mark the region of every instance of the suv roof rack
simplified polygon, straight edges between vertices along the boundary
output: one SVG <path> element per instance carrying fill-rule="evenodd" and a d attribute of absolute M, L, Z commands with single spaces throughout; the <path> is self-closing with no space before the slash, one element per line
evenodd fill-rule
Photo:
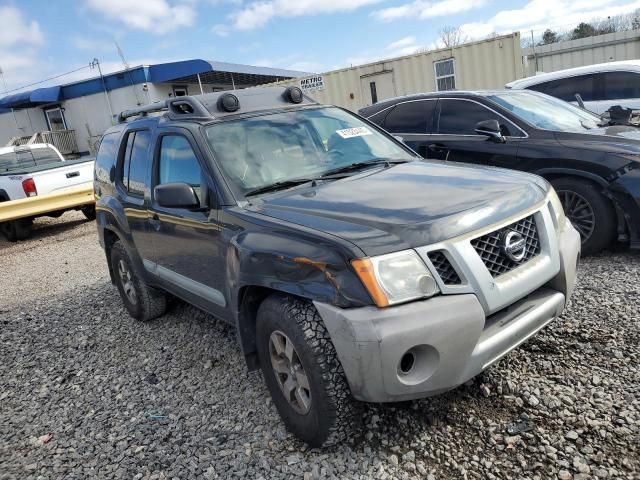
<path fill-rule="evenodd" d="M 150 113 L 165 111 L 170 120 L 208 120 L 238 113 L 256 111 L 287 106 L 317 104 L 317 102 L 303 94 L 299 87 L 291 86 L 289 87 L 256 87 L 245 89 L 219 92 L 194 96 L 182 96 L 123 111 L 116 116 L 118 123 L 123 123 L 129 118 L 139 116 L 145 116 Z"/>
<path fill-rule="evenodd" d="M 149 105 L 123 111 L 117 115 L 118 123 L 123 123 L 129 118 L 136 116 L 145 116 L 148 114 L 163 111 L 168 111 L 168 116 L 172 119 L 210 119 L 213 117 L 206 108 L 196 99 L 189 96 L 175 98 L 153 103 Z"/>

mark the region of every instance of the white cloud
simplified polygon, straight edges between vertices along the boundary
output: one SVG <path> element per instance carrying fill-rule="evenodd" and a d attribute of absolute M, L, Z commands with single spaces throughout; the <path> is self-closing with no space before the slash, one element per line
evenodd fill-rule
<path fill-rule="evenodd" d="M 103 15 L 107 18 L 120 22 L 131 28 L 158 34 L 163 34 L 180 28 L 193 25 L 196 15 L 193 2 L 186 0 L 170 2 L 166 0 L 87 0 L 87 5 L 90 9 Z"/>
<path fill-rule="evenodd" d="M 90 38 L 78 35 L 71 37 L 70 41 L 71 45 L 77 49 L 85 51 L 94 52 L 100 52 L 115 51 L 115 45 L 112 40 L 104 39 L 100 39 Z"/>
<path fill-rule="evenodd" d="M 340 0 L 259 0 L 246 4 L 242 8 L 231 13 L 230 18 L 232 22 L 231 29 L 243 31 L 255 29 L 263 26 L 275 18 L 280 17 L 292 17 L 352 11 L 365 6 L 377 3 L 383 0 L 352 0 L 348 1 Z M 225 37 L 229 32 L 230 28 L 222 25 L 216 25 L 213 32 Z"/>
<path fill-rule="evenodd" d="M 15 88 L 30 81 L 41 70 L 37 54 L 38 48 L 44 43 L 44 36 L 38 22 L 34 20 L 29 21 L 25 18 L 20 10 L 12 6 L 0 6 L 0 17 L 3 23 L 0 31 L 0 66 L 8 89 Z M 4 84 L 0 82 L 0 92 L 4 92 Z"/>
<path fill-rule="evenodd" d="M 348 58 L 344 61 L 346 66 L 366 64 L 390 58 L 412 55 L 420 51 L 425 50 L 425 46 L 419 43 L 414 36 L 408 36 L 400 39 L 389 44 L 383 49 L 369 50 Z"/>
<path fill-rule="evenodd" d="M 576 26 L 579 22 L 630 12 L 640 7 L 640 0 L 620 5 L 616 0 L 585 0 L 578 2 L 570 0 L 532 0 L 522 8 L 502 11 L 485 21 L 468 23 L 460 27 L 464 34 L 472 38 L 479 38 L 484 37 L 494 32 L 501 33 L 509 33 L 515 31 L 528 31 L 533 30 L 539 33 L 546 28 L 559 29 L 570 29 Z"/>
<path fill-rule="evenodd" d="M 487 4 L 489 0 L 442 0 L 436 1 L 417 0 L 399 6 L 386 8 L 373 12 L 373 16 L 384 21 L 389 21 L 407 18 L 413 18 L 424 19 L 460 13 L 481 7 Z"/>

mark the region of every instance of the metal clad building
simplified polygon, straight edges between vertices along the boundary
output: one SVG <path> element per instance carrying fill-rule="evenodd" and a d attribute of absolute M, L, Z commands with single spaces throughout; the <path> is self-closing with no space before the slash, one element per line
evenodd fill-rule
<path fill-rule="evenodd" d="M 490 39 L 468 43 L 451 48 L 441 49 L 328 72 L 321 75 L 323 88 L 310 90 L 304 88 L 306 81 L 321 76 L 310 76 L 279 83 L 285 85 L 302 85 L 305 92 L 319 102 L 338 105 L 354 111 L 378 101 L 397 96 L 421 92 L 451 89 L 481 89 L 502 88 L 506 83 L 523 77 L 522 53 L 519 32 Z"/>
<path fill-rule="evenodd" d="M 309 74 L 303 72 L 195 59 L 185 61 L 134 67 L 126 70 L 67 84 L 21 92 L 0 98 L 0 146 L 44 142 L 53 143 L 66 156 L 95 153 L 95 148 L 103 132 L 113 124 L 115 115 L 122 111 L 175 96 L 190 95 L 248 87 Z"/>
<path fill-rule="evenodd" d="M 537 72 L 543 72 L 547 73 L 571 68 L 615 61 L 631 60 L 640 59 L 640 30 L 631 30 L 595 36 L 574 40 L 566 41 L 524 49 L 524 56 L 526 64 L 525 72 L 527 76 L 533 76 Z"/>

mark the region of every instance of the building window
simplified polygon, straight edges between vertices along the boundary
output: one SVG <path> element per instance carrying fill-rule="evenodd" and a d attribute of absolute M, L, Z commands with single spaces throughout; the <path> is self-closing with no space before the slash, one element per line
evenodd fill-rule
<path fill-rule="evenodd" d="M 434 67 L 437 91 L 456 90 L 455 71 L 455 62 L 453 58 L 450 59 L 434 62 Z"/>
<path fill-rule="evenodd" d="M 174 86 L 172 87 L 173 95 L 174 97 L 187 96 L 188 94 L 188 88 L 185 86 Z"/>
<path fill-rule="evenodd" d="M 59 131 L 67 129 L 66 123 L 61 107 L 56 107 L 44 111 L 48 126 L 50 131 Z"/>
<path fill-rule="evenodd" d="M 374 82 L 370 82 L 370 88 L 372 103 L 373 104 L 377 103 L 378 101 L 376 86 L 376 83 Z"/>

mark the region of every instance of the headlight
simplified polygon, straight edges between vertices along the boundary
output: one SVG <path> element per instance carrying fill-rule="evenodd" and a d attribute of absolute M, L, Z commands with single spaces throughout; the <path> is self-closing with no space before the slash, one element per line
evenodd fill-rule
<path fill-rule="evenodd" d="M 375 257 L 353 260 L 352 265 L 378 307 L 383 307 L 416 299 L 430 297 L 439 292 L 436 282 L 424 263 L 413 249 Z"/>
<path fill-rule="evenodd" d="M 563 206 L 556 192 L 552 186 L 549 192 L 549 198 L 551 205 L 552 214 L 554 223 L 557 230 L 563 230 L 566 222 L 566 218 Z"/>

